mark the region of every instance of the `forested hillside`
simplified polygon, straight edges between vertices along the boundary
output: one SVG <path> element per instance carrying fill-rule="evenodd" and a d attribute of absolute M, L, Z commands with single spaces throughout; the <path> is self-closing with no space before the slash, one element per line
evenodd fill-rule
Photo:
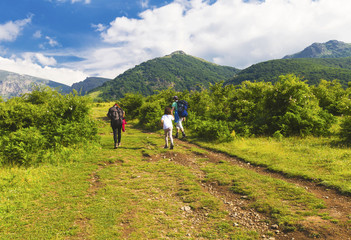
<path fill-rule="evenodd" d="M 143 63 L 129 70 L 118 76 L 112 81 L 107 82 L 100 87 L 93 90 L 93 92 L 99 92 L 99 98 L 103 100 L 111 100 L 122 97 L 127 93 L 140 93 L 144 95 L 150 95 L 155 93 L 159 90 L 163 90 L 172 87 L 177 91 L 190 90 L 198 90 L 203 87 L 207 88 L 209 84 L 219 82 L 233 77 L 239 70 L 232 67 L 220 66 L 192 56 L 188 55 L 181 51 L 178 51 L 164 57 L 154 59 Z"/>
<path fill-rule="evenodd" d="M 276 82 L 279 76 L 292 73 L 308 81 L 307 84 L 315 85 L 319 83 L 321 79 L 330 81 L 338 79 L 344 87 L 347 87 L 348 83 L 351 79 L 351 56 L 346 58 L 311 58 L 289 59 L 272 60 L 256 64 L 241 71 L 233 78 L 226 82 L 226 84 L 239 84 L 245 80 L 252 81 L 257 81 Z"/>
<path fill-rule="evenodd" d="M 82 94 L 80 95 L 84 95 L 91 90 L 96 88 L 100 86 L 104 83 L 108 81 L 112 80 L 112 79 L 97 77 L 87 77 L 85 80 L 77 83 L 74 83 L 71 88 L 73 91 L 73 89 Z"/>

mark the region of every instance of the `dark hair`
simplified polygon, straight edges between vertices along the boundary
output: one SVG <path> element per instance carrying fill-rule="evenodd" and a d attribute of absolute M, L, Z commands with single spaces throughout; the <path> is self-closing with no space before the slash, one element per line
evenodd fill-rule
<path fill-rule="evenodd" d="M 172 112 L 170 107 L 166 107 L 164 113 L 164 114 L 169 115 L 172 113 Z"/>
<path fill-rule="evenodd" d="M 178 97 L 176 96 L 173 97 L 174 100 L 178 100 Z"/>

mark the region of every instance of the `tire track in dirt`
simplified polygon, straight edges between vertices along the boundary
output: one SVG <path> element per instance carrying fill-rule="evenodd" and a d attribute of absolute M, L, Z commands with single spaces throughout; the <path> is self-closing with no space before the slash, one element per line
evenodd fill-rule
<path fill-rule="evenodd" d="M 207 158 L 214 163 L 224 160 L 238 166 L 255 172 L 263 175 L 282 180 L 303 188 L 325 202 L 326 208 L 322 212 L 328 213 L 330 217 L 334 219 L 335 223 L 317 216 L 309 217 L 299 223 L 302 230 L 283 234 L 274 226 L 264 226 L 258 223 L 267 219 L 261 214 L 256 212 L 252 209 L 248 208 L 249 202 L 247 199 L 242 199 L 243 195 L 238 195 L 233 193 L 226 188 L 215 183 L 201 183 L 205 190 L 223 201 L 226 205 L 230 216 L 234 222 L 249 229 L 253 229 L 263 234 L 269 230 L 278 233 L 274 239 L 313 239 L 317 237 L 320 239 L 351 240 L 351 231 L 350 227 L 351 215 L 351 197 L 343 195 L 338 192 L 334 189 L 330 189 L 326 187 L 310 181 L 298 178 L 285 176 L 283 173 L 273 172 L 266 168 L 259 166 L 255 166 L 242 160 L 224 153 L 215 152 L 192 143 L 186 141 L 176 140 L 177 145 L 187 149 L 196 148 L 205 150 L 206 154 L 202 156 Z M 205 176 L 196 162 L 196 154 L 186 155 L 173 152 L 167 152 L 165 156 L 178 163 L 189 167 L 193 170 L 200 180 L 203 180 Z M 244 221 L 237 221 L 241 217 Z M 241 209 L 247 209 L 244 211 Z"/>

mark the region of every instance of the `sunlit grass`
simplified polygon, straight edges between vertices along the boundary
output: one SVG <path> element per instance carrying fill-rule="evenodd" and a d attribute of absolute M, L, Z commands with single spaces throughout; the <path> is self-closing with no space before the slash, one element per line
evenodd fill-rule
<path fill-rule="evenodd" d="M 260 137 L 255 138 L 248 138 L 236 139 L 234 142 L 217 144 L 202 142 L 198 142 L 200 145 L 236 156 L 254 164 L 265 166 L 269 169 L 276 171 L 285 173 L 286 175 L 305 178 L 319 182 L 327 186 L 336 188 L 345 193 L 351 194 L 351 149 L 346 147 L 335 145 L 336 139 L 319 137 L 295 138 L 297 137 L 286 138 L 280 141 L 270 138 Z"/>

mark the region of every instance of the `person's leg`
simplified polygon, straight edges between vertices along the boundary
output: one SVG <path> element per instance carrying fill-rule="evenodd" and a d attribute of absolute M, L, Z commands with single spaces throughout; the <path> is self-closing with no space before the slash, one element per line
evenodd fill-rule
<path fill-rule="evenodd" d="M 170 129 L 164 129 L 164 135 L 165 143 L 165 147 L 163 148 L 168 148 L 168 136 L 170 132 Z"/>
<path fill-rule="evenodd" d="M 120 146 L 121 142 L 121 135 L 122 125 L 118 125 L 117 129 L 118 133 L 118 146 Z"/>
<path fill-rule="evenodd" d="M 114 143 L 114 147 L 117 148 L 117 143 L 118 139 L 117 136 L 118 132 L 117 128 L 113 128 L 113 133 Z"/>
<path fill-rule="evenodd" d="M 179 133 L 179 128 L 181 130 L 183 138 L 184 137 L 186 137 L 183 126 L 182 125 L 183 118 L 180 118 L 177 124 L 177 130 Z"/>
<path fill-rule="evenodd" d="M 173 149 L 174 145 L 172 134 L 172 128 L 170 128 L 170 131 L 168 133 L 170 139 L 171 145 L 170 149 Z"/>

